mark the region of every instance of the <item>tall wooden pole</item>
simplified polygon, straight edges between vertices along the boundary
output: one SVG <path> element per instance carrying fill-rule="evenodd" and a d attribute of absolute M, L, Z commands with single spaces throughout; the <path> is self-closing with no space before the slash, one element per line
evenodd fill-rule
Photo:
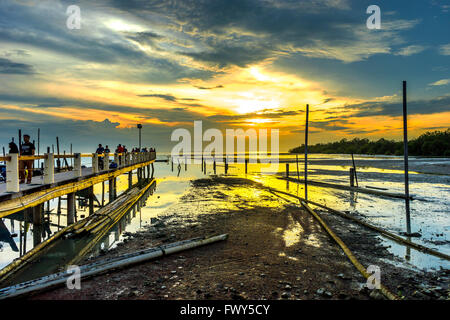
<path fill-rule="evenodd" d="M 404 164 L 405 186 L 405 198 L 406 214 L 407 234 L 411 234 L 410 213 L 409 192 L 408 161 L 408 148 L 407 125 L 407 82 L 403 80 L 403 120 L 404 142 Z"/>
<path fill-rule="evenodd" d="M 40 154 L 40 128 L 38 128 L 38 138 L 37 136 L 38 140 L 37 153 L 39 156 Z M 42 161 L 38 160 L 38 169 L 40 166 L 40 162 Z"/>
<path fill-rule="evenodd" d="M 305 135 L 305 160 L 304 164 L 305 168 L 304 170 L 305 182 L 305 197 L 306 201 L 308 199 L 307 192 L 307 169 L 308 151 L 308 130 L 309 112 L 309 104 L 307 104 L 306 107 L 306 116 Z"/>
<path fill-rule="evenodd" d="M 19 138 L 19 155 L 21 151 L 22 141 L 22 132 L 20 128 L 18 132 Z"/>
<path fill-rule="evenodd" d="M 59 137 L 56 137 L 57 153 L 58 157 L 57 162 L 58 173 L 60 171 L 61 167 L 61 162 L 59 156 L 60 156 L 59 141 Z"/>

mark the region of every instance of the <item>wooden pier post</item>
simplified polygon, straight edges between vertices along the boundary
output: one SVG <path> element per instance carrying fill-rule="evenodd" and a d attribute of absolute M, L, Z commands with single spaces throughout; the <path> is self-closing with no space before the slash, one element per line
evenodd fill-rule
<path fill-rule="evenodd" d="M 407 234 L 411 234 L 410 211 L 409 187 L 408 164 L 408 147 L 407 124 L 407 82 L 403 80 L 403 114 L 404 148 L 404 167 L 405 189 L 405 200 L 406 214 Z"/>
<path fill-rule="evenodd" d="M 185 171 L 187 171 L 187 156 L 185 156 Z"/>
<path fill-rule="evenodd" d="M 92 156 L 92 172 L 95 174 L 99 172 L 99 160 L 98 155 L 97 153 L 93 153 Z"/>
<path fill-rule="evenodd" d="M 10 157 L 10 161 L 7 161 L 6 168 L 7 177 L 6 186 L 6 191 L 9 192 L 19 192 L 20 188 L 19 183 L 19 154 L 15 153 L 17 154 L 8 154 L 8 157 Z"/>
<path fill-rule="evenodd" d="M 114 199 L 114 179 L 110 178 L 112 179 L 109 179 L 109 202 L 112 202 Z"/>
<path fill-rule="evenodd" d="M 45 153 L 44 168 L 44 183 L 46 184 L 50 184 L 54 183 L 54 154 L 52 153 L 47 153 L 46 155 Z"/>
<path fill-rule="evenodd" d="M 74 192 L 72 193 L 67 194 L 67 225 L 70 225 L 74 223 L 75 211 L 75 194 Z"/>
<path fill-rule="evenodd" d="M 289 178 L 289 163 L 286 163 L 286 178 Z"/>
<path fill-rule="evenodd" d="M 105 183 L 106 182 L 102 181 L 102 194 L 101 203 L 102 207 L 104 206 L 105 190 Z"/>
<path fill-rule="evenodd" d="M 171 171 L 173 172 L 174 171 L 173 158 L 172 156 L 171 158 Z"/>
<path fill-rule="evenodd" d="M 42 236 L 43 226 L 38 224 L 33 224 L 33 246 L 35 246 L 39 245 L 42 241 Z"/>
<path fill-rule="evenodd" d="M 82 176 L 81 159 L 81 154 L 79 153 L 75 153 L 74 156 L 74 168 L 73 173 L 74 177 L 80 177 Z"/>
<path fill-rule="evenodd" d="M 117 177 L 113 178 L 114 184 L 114 195 L 113 193 L 114 197 L 114 200 L 117 199 L 117 178 L 115 178 Z"/>
<path fill-rule="evenodd" d="M 216 174 L 216 160 L 214 157 L 213 168 L 214 174 Z"/>
<path fill-rule="evenodd" d="M 43 222 L 43 204 L 39 204 L 35 206 L 34 206 L 32 210 L 33 218 L 33 224 L 36 225 L 41 225 Z"/>
<path fill-rule="evenodd" d="M 246 157 L 245 162 L 245 174 L 249 173 L 248 172 L 248 160 Z"/>
<path fill-rule="evenodd" d="M 131 189 L 133 184 L 132 183 L 132 171 L 129 171 L 128 174 L 128 188 Z"/>
<path fill-rule="evenodd" d="M 109 153 L 105 153 L 104 155 L 103 162 L 103 170 L 109 170 Z"/>

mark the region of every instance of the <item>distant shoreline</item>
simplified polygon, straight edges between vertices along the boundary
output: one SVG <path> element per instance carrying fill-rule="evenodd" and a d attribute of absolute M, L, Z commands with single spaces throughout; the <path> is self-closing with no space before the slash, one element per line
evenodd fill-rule
<path fill-rule="evenodd" d="M 368 139 L 355 138 L 352 140 L 343 139 L 339 141 L 322 144 L 321 143 L 308 146 L 308 153 L 323 154 L 358 154 L 388 156 L 402 156 L 404 153 L 404 143 L 401 141 L 387 140 L 383 138 L 376 141 L 371 141 Z M 438 157 L 450 157 L 450 128 L 445 131 L 441 131 L 427 132 L 419 137 L 408 141 L 408 155 L 413 156 Z M 299 154 L 305 152 L 305 144 L 288 151 L 293 154 Z"/>

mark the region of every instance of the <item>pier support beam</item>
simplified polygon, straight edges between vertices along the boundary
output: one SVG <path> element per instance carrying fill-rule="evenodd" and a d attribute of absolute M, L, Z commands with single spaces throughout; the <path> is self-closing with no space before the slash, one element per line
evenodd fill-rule
<path fill-rule="evenodd" d="M 131 189 L 133 184 L 132 183 L 132 171 L 129 171 L 128 174 L 128 188 Z"/>
<path fill-rule="evenodd" d="M 33 224 L 37 225 L 41 225 L 43 222 L 43 208 L 44 210 L 43 204 L 39 204 L 34 207 L 32 212 L 33 214 Z"/>
<path fill-rule="evenodd" d="M 67 225 L 70 225 L 74 223 L 75 213 L 75 193 L 70 193 L 68 194 L 67 195 Z"/>
<path fill-rule="evenodd" d="M 286 163 L 286 178 L 289 178 L 289 163 Z"/>
<path fill-rule="evenodd" d="M 35 246 L 42 242 L 42 238 L 43 225 L 44 211 L 44 204 L 42 203 L 32 208 L 33 222 L 33 245 Z"/>
<path fill-rule="evenodd" d="M 33 225 L 33 246 L 35 246 L 39 245 L 42 241 L 43 226 L 41 225 L 35 225 L 37 224 Z"/>
<path fill-rule="evenodd" d="M 115 177 L 114 179 L 113 177 L 114 192 L 113 197 L 114 195 L 114 201 L 117 197 L 117 177 Z"/>
<path fill-rule="evenodd" d="M 114 199 L 114 179 L 109 179 L 109 202 L 112 202 Z"/>
<path fill-rule="evenodd" d="M 10 161 L 7 161 L 6 168 L 7 176 L 6 187 L 6 191 L 9 192 L 19 192 L 20 189 L 19 184 L 19 163 L 18 159 L 19 155 L 17 154 L 8 154 L 8 157 L 10 157 Z"/>
<path fill-rule="evenodd" d="M 88 195 L 89 195 L 88 199 L 89 211 L 89 215 L 93 215 L 94 213 L 94 187 L 92 186 L 88 188 Z"/>
<path fill-rule="evenodd" d="M 117 182 L 116 178 L 113 178 L 109 179 L 109 202 L 110 202 L 114 201 L 117 197 Z"/>

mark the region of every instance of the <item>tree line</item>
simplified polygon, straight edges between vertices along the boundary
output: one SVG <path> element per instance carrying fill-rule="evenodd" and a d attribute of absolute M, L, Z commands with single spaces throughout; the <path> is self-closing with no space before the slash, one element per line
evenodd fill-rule
<path fill-rule="evenodd" d="M 362 139 L 356 138 L 352 140 L 344 139 L 338 141 L 324 144 L 320 143 L 315 145 L 308 146 L 308 153 L 338 154 L 352 154 L 385 155 L 394 155 L 399 156 L 404 154 L 404 148 L 403 141 L 399 141 L 389 140 L 382 138 L 377 141 L 371 141 L 368 139 Z M 439 131 L 427 132 L 415 139 L 408 141 L 408 149 L 409 155 L 422 156 L 450 156 L 450 128 L 444 131 Z M 288 151 L 291 153 L 304 153 L 304 144 Z"/>

